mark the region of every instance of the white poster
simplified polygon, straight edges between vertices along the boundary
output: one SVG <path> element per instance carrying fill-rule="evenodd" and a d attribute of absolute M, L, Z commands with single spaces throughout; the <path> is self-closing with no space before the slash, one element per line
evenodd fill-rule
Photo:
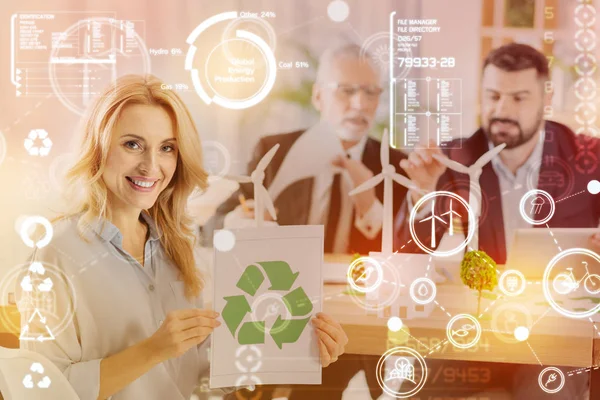
<path fill-rule="evenodd" d="M 221 314 L 222 325 L 214 330 L 212 337 L 210 388 L 267 384 L 321 384 L 321 369 L 317 338 L 309 319 L 322 310 L 323 226 L 280 226 L 232 230 L 236 243 L 230 251 L 214 250 L 214 309 Z"/>

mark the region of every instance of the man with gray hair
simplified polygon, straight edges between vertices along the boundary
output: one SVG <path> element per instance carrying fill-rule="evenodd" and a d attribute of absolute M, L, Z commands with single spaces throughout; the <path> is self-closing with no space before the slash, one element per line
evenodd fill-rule
<path fill-rule="evenodd" d="M 323 135 L 333 135 L 339 140 L 346 156 L 339 155 L 328 161 L 339 170 L 345 170 L 350 180 L 342 179 L 341 174 L 332 172 L 330 167 L 309 177 L 286 183 L 285 187 L 273 201 L 278 212 L 277 221 L 278 225 L 325 225 L 325 253 L 367 254 L 371 251 L 379 251 L 381 247 L 381 233 L 383 213 L 383 184 L 354 196 L 349 196 L 348 192 L 381 171 L 380 154 L 380 143 L 367 135 L 373 126 L 382 89 L 378 69 L 371 64 L 368 55 L 361 54 L 361 47 L 355 44 L 345 44 L 325 51 L 321 56 L 316 81 L 313 85 L 312 104 L 320 114 L 319 133 L 315 132 L 316 127 L 305 130 L 263 137 L 259 140 L 248 167 L 248 173 L 252 172 L 262 157 L 277 143 L 280 147 L 265 172 L 265 185 L 268 189 L 294 144 L 301 138 L 306 139 L 308 135 L 320 135 L 323 141 L 331 138 Z M 212 230 L 224 227 L 239 226 L 240 220 L 253 218 L 253 214 L 244 211 L 239 202 L 239 195 L 243 194 L 247 199 L 253 197 L 252 184 L 242 184 L 239 191 L 233 195 L 218 208 L 216 214 L 203 228 L 205 243 L 210 243 Z M 407 191 L 401 185 L 394 185 L 394 214 L 398 211 Z M 306 171 L 314 161 L 311 153 L 307 153 L 293 168 Z M 390 163 L 397 166 L 407 156 L 391 148 L 390 153 Z M 319 146 L 319 136 L 317 136 L 315 145 Z"/>

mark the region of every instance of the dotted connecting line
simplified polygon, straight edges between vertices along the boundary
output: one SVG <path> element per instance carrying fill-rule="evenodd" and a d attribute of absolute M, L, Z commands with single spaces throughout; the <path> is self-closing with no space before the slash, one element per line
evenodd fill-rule
<path fill-rule="evenodd" d="M 484 261 L 490 268 L 494 268 L 498 274 L 502 273 L 496 268 L 491 265 L 487 260 L 482 258 L 478 253 L 475 253 L 478 257 Z M 469 251 L 476 251 L 475 249 L 469 246 L 468 247 Z"/>
<path fill-rule="evenodd" d="M 542 366 L 543 366 L 542 362 L 540 360 L 530 344 L 529 343 L 528 341 L 526 342 L 528 346 L 534 355 L 541 367 Z"/>
<path fill-rule="evenodd" d="M 413 339 L 424 347 L 428 350 L 430 350 L 430 348 L 418 339 L 410 334 L 410 333 L 406 331 L 402 331 L 405 333 Z"/>
<path fill-rule="evenodd" d="M 404 248 L 404 247 L 412 242 L 412 239 L 410 239 L 406 244 L 402 245 L 400 249 L 399 250 L 405 249 Z M 399 251 L 394 252 L 396 253 Z"/>
<path fill-rule="evenodd" d="M 590 316 L 589 320 L 592 324 L 597 334 L 600 335 L 600 332 L 598 328 Z"/>
<path fill-rule="evenodd" d="M 600 366 L 596 366 L 594 367 L 582 368 L 568 372 L 567 371 L 567 376 L 579 375 L 585 372 L 589 372 L 593 370 L 597 370 L 600 369 Z"/>
<path fill-rule="evenodd" d="M 448 339 L 444 339 L 443 341 L 437 344 L 437 345 L 430 349 L 429 353 L 422 357 L 425 358 L 429 355 L 430 355 L 435 351 L 439 350 L 440 348 L 448 343 Z"/>
<path fill-rule="evenodd" d="M 299 25 L 293 27 L 285 31 L 279 33 L 275 36 L 282 36 L 290 33 L 300 28 L 314 23 L 318 20 L 319 20 L 325 17 L 321 15 L 314 18 L 313 19 Z"/>
<path fill-rule="evenodd" d="M 538 318 L 535 322 L 531 325 L 530 330 L 545 316 L 546 316 L 547 313 L 553 309 L 550 307 L 548 307 L 546 311 L 541 315 Z"/>
<path fill-rule="evenodd" d="M 555 203 L 557 203 L 561 201 L 565 200 L 578 195 L 586 192 L 586 190 L 583 190 L 579 192 L 568 196 L 561 199 L 555 201 Z"/>
<path fill-rule="evenodd" d="M 428 262 L 426 269 L 426 270 L 425 278 L 428 278 L 429 273 L 431 264 L 432 262 L 432 256 L 430 256 Z"/>
<path fill-rule="evenodd" d="M 34 105 L 33 109 L 29 110 L 22 115 L 22 116 L 18 118 L 9 126 L 8 126 L 1 131 L 5 133 L 8 132 L 16 125 L 20 122 L 22 118 L 26 117 L 32 113 L 32 111 L 38 108 L 43 104 L 45 100 L 53 96 L 52 94 L 48 94 L 46 97 Z"/>
<path fill-rule="evenodd" d="M 512 335 L 515 333 L 513 332 L 504 331 L 492 329 L 482 329 L 482 332 L 491 332 L 504 334 L 508 335 Z"/>
<path fill-rule="evenodd" d="M 559 244 L 558 243 L 555 237 L 548 224 L 549 223 L 546 223 L 546 227 L 547 227 L 549 232 L 551 236 L 558 248 L 561 253 L 563 251 Z"/>
<path fill-rule="evenodd" d="M 499 300 L 503 297 L 503 295 L 499 295 L 495 300 L 491 302 L 488 306 L 478 317 L 478 319 L 482 318 L 483 315 Z"/>
<path fill-rule="evenodd" d="M 434 300 L 434 303 L 443 311 L 448 315 L 448 317 L 452 318 L 452 315 L 442 306 L 436 301 L 438 300 Z"/>
<path fill-rule="evenodd" d="M 385 280 L 382 280 L 383 283 L 387 283 L 395 286 L 402 287 L 406 287 L 406 285 L 397 283 L 397 282 Z"/>

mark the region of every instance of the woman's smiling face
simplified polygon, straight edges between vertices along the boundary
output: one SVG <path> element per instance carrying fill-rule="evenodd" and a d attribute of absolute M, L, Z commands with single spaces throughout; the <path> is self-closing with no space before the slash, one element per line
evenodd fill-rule
<path fill-rule="evenodd" d="M 110 147 L 102 178 L 109 191 L 108 198 L 111 207 L 124 208 L 132 208 L 138 210 L 149 209 L 154 205 L 159 195 L 169 184 L 175 172 L 178 158 L 177 140 L 174 133 L 173 122 L 168 112 L 162 106 L 134 104 L 124 107 L 112 134 Z"/>

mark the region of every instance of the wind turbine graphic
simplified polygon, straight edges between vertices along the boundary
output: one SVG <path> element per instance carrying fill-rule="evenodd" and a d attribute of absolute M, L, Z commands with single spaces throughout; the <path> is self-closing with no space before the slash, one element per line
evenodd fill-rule
<path fill-rule="evenodd" d="M 253 183 L 254 193 L 254 200 L 255 204 L 254 211 L 255 220 L 258 228 L 259 227 L 263 226 L 264 218 L 264 208 L 266 207 L 274 221 L 277 219 L 274 205 L 272 200 L 268 192 L 263 183 L 265 176 L 264 171 L 271 161 L 278 149 L 280 145 L 276 144 L 263 156 L 250 176 L 227 176 L 227 179 L 233 180 L 240 183 Z"/>
<path fill-rule="evenodd" d="M 449 235 L 452 236 L 453 234 L 453 229 L 454 231 L 453 225 L 454 215 L 458 216 L 456 217 L 461 217 L 461 215 L 457 213 L 457 212 L 453 210 L 452 203 L 453 199 L 450 199 L 450 204 L 449 211 L 448 211 L 440 215 L 443 216 L 449 215 Z"/>
<path fill-rule="evenodd" d="M 478 234 L 479 224 L 479 218 L 481 210 L 481 205 L 482 197 L 479 179 L 481 175 L 483 167 L 487 164 L 506 147 L 506 143 L 504 143 L 495 147 L 484 154 L 473 164 L 469 168 L 463 165 L 446 157 L 435 154 L 433 156 L 434 158 L 452 170 L 469 175 L 470 185 L 469 205 L 474 215 L 475 224 L 473 237 L 470 243 L 471 247 L 476 250 L 479 248 L 478 244 L 479 238 Z"/>
<path fill-rule="evenodd" d="M 435 214 L 435 198 L 431 203 L 431 216 L 420 221 L 419 222 L 419 223 L 424 222 L 431 220 L 431 248 L 435 248 L 436 246 L 435 221 L 437 220 L 445 224 L 447 223 L 443 220 L 443 219 L 436 215 Z"/>
<path fill-rule="evenodd" d="M 394 166 L 389 163 L 389 137 L 388 130 L 384 129 L 380 150 L 380 159 L 382 168 L 382 172 L 374 176 L 348 193 L 352 196 L 372 188 L 384 181 L 383 217 L 382 226 L 382 254 L 387 256 L 392 254 L 393 244 L 393 221 L 394 217 L 393 212 L 393 181 L 405 187 L 419 192 L 423 192 L 414 182 L 397 172 Z"/>

